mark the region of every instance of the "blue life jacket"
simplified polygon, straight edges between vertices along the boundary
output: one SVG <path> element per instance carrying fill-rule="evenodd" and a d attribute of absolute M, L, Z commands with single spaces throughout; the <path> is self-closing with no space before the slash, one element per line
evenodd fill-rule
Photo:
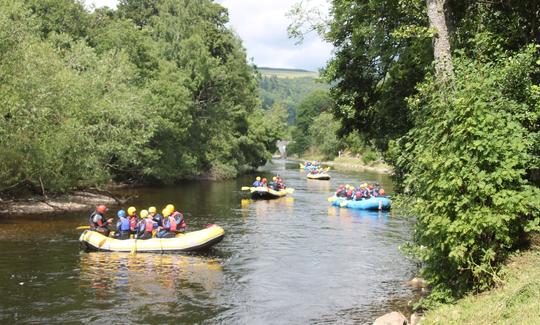
<path fill-rule="evenodd" d="M 257 187 L 261 186 L 261 182 L 260 181 L 256 181 L 252 183 L 253 187 Z"/>
<path fill-rule="evenodd" d="M 117 229 L 121 231 L 130 231 L 130 223 L 129 219 L 124 217 L 120 217 L 120 219 L 117 224 Z"/>

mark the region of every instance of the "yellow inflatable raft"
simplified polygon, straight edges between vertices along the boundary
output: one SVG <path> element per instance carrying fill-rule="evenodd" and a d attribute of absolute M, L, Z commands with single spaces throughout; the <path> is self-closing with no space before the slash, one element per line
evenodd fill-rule
<path fill-rule="evenodd" d="M 224 236 L 224 229 L 216 225 L 212 225 L 204 229 L 183 234 L 177 234 L 175 238 L 154 238 L 145 240 L 139 239 L 133 239 L 121 240 L 106 236 L 94 231 L 87 230 L 82 233 L 79 239 L 82 246 L 89 251 L 104 251 L 127 252 L 153 252 L 157 253 L 172 252 L 189 252 L 206 249 L 220 242 Z"/>
<path fill-rule="evenodd" d="M 320 173 L 316 174 L 308 173 L 307 176 L 308 179 L 321 180 L 330 180 L 330 175 L 326 173 Z"/>

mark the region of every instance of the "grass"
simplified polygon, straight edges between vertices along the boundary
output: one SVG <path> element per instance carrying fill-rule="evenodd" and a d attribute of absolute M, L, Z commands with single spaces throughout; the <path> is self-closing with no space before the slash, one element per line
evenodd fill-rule
<path fill-rule="evenodd" d="M 510 258 L 503 270 L 504 283 L 498 287 L 478 295 L 471 295 L 460 300 L 454 305 L 444 305 L 426 313 L 421 325 L 434 324 L 534 324 L 540 324 L 540 241 L 537 234 L 534 243 L 529 250 L 516 254 Z"/>
<path fill-rule="evenodd" d="M 325 165 L 331 166 L 333 168 L 331 169 L 347 171 L 364 170 L 366 169 L 381 173 L 387 173 L 391 171 L 391 167 L 389 165 L 376 161 L 369 163 L 365 163 L 361 157 L 358 158 L 354 157 L 336 157 L 331 161 L 326 161 L 322 155 L 313 150 L 309 150 L 299 159 L 303 161 L 318 161 Z"/>

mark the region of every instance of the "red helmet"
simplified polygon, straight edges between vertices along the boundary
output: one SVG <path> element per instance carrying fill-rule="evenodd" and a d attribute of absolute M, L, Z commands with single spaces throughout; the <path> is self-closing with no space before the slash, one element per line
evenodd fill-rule
<path fill-rule="evenodd" d="M 98 205 L 96 211 L 102 214 L 103 214 L 107 211 L 107 207 L 104 205 Z"/>
<path fill-rule="evenodd" d="M 368 187 L 370 190 L 374 188 L 373 185 L 369 185 Z"/>

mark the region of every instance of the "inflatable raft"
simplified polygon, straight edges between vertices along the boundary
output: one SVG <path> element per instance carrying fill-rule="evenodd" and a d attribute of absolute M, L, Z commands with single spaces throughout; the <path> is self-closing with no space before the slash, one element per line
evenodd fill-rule
<path fill-rule="evenodd" d="M 82 246 L 88 251 L 126 252 L 151 252 L 155 253 L 174 252 L 191 252 L 206 249 L 220 242 L 224 236 L 224 229 L 216 225 L 212 225 L 204 229 L 182 234 L 177 234 L 175 238 L 154 238 L 145 240 L 139 239 L 133 239 L 121 240 L 105 236 L 98 232 L 87 230 L 82 233 L 79 239 Z"/>
<path fill-rule="evenodd" d="M 321 180 L 330 180 L 330 175 L 326 173 L 320 173 L 316 174 L 308 173 L 307 176 L 308 179 Z"/>
<path fill-rule="evenodd" d="M 270 188 L 266 187 L 251 187 L 250 190 L 251 195 L 252 199 L 272 199 L 279 198 L 285 196 L 286 196 L 289 191 L 288 190 L 284 190 L 276 191 Z"/>
<path fill-rule="evenodd" d="M 372 197 L 368 199 L 363 199 L 358 201 L 354 200 L 348 200 L 344 198 L 334 196 L 328 199 L 332 202 L 332 205 L 340 207 L 355 209 L 368 210 L 387 210 L 391 208 L 391 200 L 386 197 Z"/>
<path fill-rule="evenodd" d="M 308 170 L 312 170 L 317 169 L 321 167 L 320 165 L 305 165 L 301 163 L 299 163 L 300 169 Z"/>

